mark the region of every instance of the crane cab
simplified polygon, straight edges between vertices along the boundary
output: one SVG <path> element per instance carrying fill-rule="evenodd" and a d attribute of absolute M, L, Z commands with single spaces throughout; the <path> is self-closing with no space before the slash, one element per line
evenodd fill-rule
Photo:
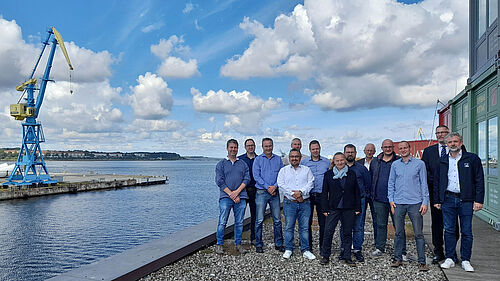
<path fill-rule="evenodd" d="M 27 107 L 27 103 L 20 103 L 16 104 L 11 104 L 10 107 L 10 115 L 14 117 L 15 117 L 16 120 L 23 120 L 27 117 L 30 117 L 35 116 L 36 110 L 36 108 L 32 107 Z"/>

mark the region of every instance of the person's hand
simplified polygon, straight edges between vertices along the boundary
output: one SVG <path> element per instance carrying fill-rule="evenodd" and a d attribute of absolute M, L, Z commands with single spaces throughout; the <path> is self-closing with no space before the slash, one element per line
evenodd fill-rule
<path fill-rule="evenodd" d="M 361 213 L 359 212 L 355 212 L 355 215 L 359 215 Z"/>
<path fill-rule="evenodd" d="M 426 211 L 427 213 L 428 207 L 429 206 L 422 204 L 419 210 L 419 211 L 422 216 L 425 215 Z"/>
<path fill-rule="evenodd" d="M 329 214 L 328 212 L 324 212 L 323 214 L 326 218 Z"/>
<path fill-rule="evenodd" d="M 234 202 L 236 198 L 236 197 L 240 196 L 239 195 L 237 192 L 233 191 L 232 190 L 230 194 L 229 195 L 229 196 Z"/>
<path fill-rule="evenodd" d="M 441 209 L 441 204 L 434 204 L 434 207 L 439 210 Z"/>
<path fill-rule="evenodd" d="M 297 201 L 298 199 L 298 198 L 302 196 L 302 195 L 301 191 L 295 190 L 292 191 L 293 193 L 292 197 L 296 199 Z"/>
<path fill-rule="evenodd" d="M 296 200 L 300 203 L 304 202 L 304 200 L 302 196 L 303 195 L 299 196 Z"/>
<path fill-rule="evenodd" d="M 483 204 L 475 202 L 474 201 L 473 209 L 474 211 L 478 211 L 482 209 Z"/>
<path fill-rule="evenodd" d="M 236 203 L 240 203 L 240 198 L 238 195 L 233 201 Z"/>
<path fill-rule="evenodd" d="M 275 195 L 276 187 L 277 186 L 271 185 L 273 186 L 268 186 L 268 190 L 267 188 L 268 193 L 272 195 L 273 196 Z"/>
<path fill-rule="evenodd" d="M 395 202 L 390 202 L 391 212 L 394 216 L 396 206 Z"/>

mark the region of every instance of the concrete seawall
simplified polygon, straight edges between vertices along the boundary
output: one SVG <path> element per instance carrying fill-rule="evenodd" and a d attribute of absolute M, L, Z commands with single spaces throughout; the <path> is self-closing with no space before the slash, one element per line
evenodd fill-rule
<path fill-rule="evenodd" d="M 13 185 L 0 189 L 0 200 L 23 199 L 34 197 L 51 195 L 69 193 L 73 193 L 111 189 L 138 186 L 143 186 L 161 184 L 165 184 L 167 181 L 167 177 L 138 176 L 116 175 L 89 175 L 66 174 L 55 176 L 63 181 L 54 185 L 44 186 L 38 186 L 22 187 Z"/>

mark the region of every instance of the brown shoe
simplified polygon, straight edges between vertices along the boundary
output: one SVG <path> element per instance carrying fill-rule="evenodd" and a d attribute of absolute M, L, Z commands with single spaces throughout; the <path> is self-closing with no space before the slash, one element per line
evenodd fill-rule
<path fill-rule="evenodd" d="M 241 255 L 243 255 L 247 253 L 247 250 L 240 244 L 235 246 L 237 247 L 236 248 L 240 254 Z"/>
<path fill-rule="evenodd" d="M 426 272 L 429 270 L 429 269 L 426 264 L 419 264 L 419 271 Z"/>
<path fill-rule="evenodd" d="M 391 263 L 391 267 L 396 268 L 402 265 L 402 262 L 401 261 L 393 260 L 392 265 Z"/>

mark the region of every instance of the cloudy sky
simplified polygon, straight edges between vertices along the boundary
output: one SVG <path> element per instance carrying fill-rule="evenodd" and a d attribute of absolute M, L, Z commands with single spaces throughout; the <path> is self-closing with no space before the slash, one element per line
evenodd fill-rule
<path fill-rule="evenodd" d="M 43 123 L 46 140 L 42 149 L 80 149 L 110 151 L 169 151 L 184 155 L 225 156 L 225 141 L 230 138 L 238 139 L 270 137 L 275 140 L 275 152 L 288 151 L 292 137 L 302 138 L 306 148 L 310 140 L 319 139 L 325 155 L 333 154 L 349 142 L 361 147 L 368 142 L 374 142 L 378 149 L 383 138 L 413 140 L 420 127 L 430 138 L 437 99 L 446 102 L 464 87 L 468 72 L 468 1 L 452 0 L 397 1 L 393 0 L 310 0 L 298 1 L 232 0 L 164 1 L 159 0 L 115 1 L 83 1 L 22 1 L 5 1 L 0 8 L 0 122 L 2 131 L 0 147 L 19 147 L 21 140 L 21 124 L 9 116 L 9 106 L 20 98 L 14 87 L 27 79 L 41 49 L 41 42 L 50 26 L 56 27 L 62 35 L 74 68 L 71 85 L 68 67 L 61 52 L 57 50 L 51 75 L 55 82 L 48 85 L 38 121 Z M 35 75 L 40 78 L 44 67 L 43 63 Z"/>

